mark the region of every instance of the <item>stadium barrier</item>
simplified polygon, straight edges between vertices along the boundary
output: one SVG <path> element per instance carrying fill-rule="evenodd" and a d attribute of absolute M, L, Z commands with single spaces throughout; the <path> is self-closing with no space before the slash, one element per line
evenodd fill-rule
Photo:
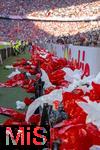
<path fill-rule="evenodd" d="M 86 66 L 88 70 L 88 73 L 89 71 L 91 75 L 95 75 L 100 72 L 100 48 L 98 47 L 81 46 L 76 46 L 71 44 L 69 45 L 64 45 L 58 44 L 48 43 L 47 42 L 46 47 L 48 50 L 49 51 L 53 53 L 59 57 L 60 57 L 64 58 L 63 57 L 67 58 L 67 60 L 79 63 L 81 63 L 81 68 L 84 69 L 85 69 Z"/>
<path fill-rule="evenodd" d="M 0 49 L 0 64 L 3 64 L 3 60 L 12 55 L 14 55 L 13 48 L 11 47 L 8 47 Z"/>

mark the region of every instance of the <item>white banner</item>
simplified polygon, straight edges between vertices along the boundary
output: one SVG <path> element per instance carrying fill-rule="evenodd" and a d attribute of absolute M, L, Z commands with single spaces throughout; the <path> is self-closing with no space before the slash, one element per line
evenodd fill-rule
<path fill-rule="evenodd" d="M 96 75 L 99 71 L 100 73 L 100 48 L 91 47 L 79 46 L 69 45 L 68 48 L 68 52 L 67 56 L 68 54 L 68 59 L 71 60 L 77 60 L 77 62 L 82 64 L 84 70 L 86 66 L 88 70 L 89 68 L 88 72 L 89 74 L 89 70 L 91 75 Z"/>
<path fill-rule="evenodd" d="M 49 51 L 56 55 L 56 56 L 61 57 L 62 57 L 63 59 L 66 48 L 66 45 L 57 44 L 49 43 L 46 45 L 46 47 L 48 50 Z"/>

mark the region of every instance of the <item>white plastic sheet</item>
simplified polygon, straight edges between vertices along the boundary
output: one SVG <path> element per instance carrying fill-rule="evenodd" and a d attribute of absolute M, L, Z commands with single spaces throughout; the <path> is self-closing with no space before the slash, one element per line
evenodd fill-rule
<path fill-rule="evenodd" d="M 100 150 L 100 146 L 96 145 L 94 145 L 88 150 Z"/>
<path fill-rule="evenodd" d="M 11 65 L 6 65 L 5 68 L 8 69 L 12 69 L 15 68 Z"/>
<path fill-rule="evenodd" d="M 75 69 L 74 72 L 72 69 L 65 67 L 62 69 L 66 74 L 64 78 L 66 78 L 64 79 L 70 82 L 73 82 L 74 79 L 78 80 L 81 79 L 82 73 L 82 71 L 80 70 Z"/>
<path fill-rule="evenodd" d="M 80 80 L 82 79 L 73 79 L 73 82 L 67 87 L 69 88 L 63 88 L 65 92 L 71 92 L 75 89 L 78 88 L 83 89 L 84 94 L 85 93 L 90 91 L 88 90 L 91 90 L 92 88 L 91 84 L 92 86 L 92 82 L 94 78 L 95 77 L 90 76 L 88 77 L 84 77 L 84 79 Z M 86 87 L 82 86 L 86 84 L 90 85 L 89 86 L 88 88 L 84 88 Z"/>
<path fill-rule="evenodd" d="M 25 108 L 26 104 L 25 103 L 20 101 L 16 101 L 16 108 L 18 109 L 22 109 L 23 110 Z"/>
<path fill-rule="evenodd" d="M 45 89 L 51 87 L 49 86 L 54 86 L 50 81 L 48 76 L 46 72 L 44 72 L 46 71 L 41 68 L 42 75 L 41 79 L 43 79 L 41 80 L 45 82 L 44 87 Z"/>
<path fill-rule="evenodd" d="M 49 55 L 46 53 L 44 54 L 40 54 L 40 58 L 41 57 L 45 59 L 47 59 L 45 58 Z"/>
<path fill-rule="evenodd" d="M 93 81 L 98 84 L 100 84 L 100 72 L 99 72 L 96 77 L 95 77 Z"/>
<path fill-rule="evenodd" d="M 27 61 L 27 63 L 31 65 L 32 63 L 33 62 Z"/>
<path fill-rule="evenodd" d="M 53 105 L 53 103 L 56 99 L 57 100 L 61 102 L 63 97 L 62 94 L 62 89 L 57 90 L 59 89 L 57 89 L 48 94 L 40 97 L 38 98 L 33 102 L 29 105 L 26 115 L 26 119 L 25 119 L 28 123 L 29 118 L 33 115 L 35 111 L 40 105 L 42 108 L 44 103 L 49 103 L 47 104 Z"/>
<path fill-rule="evenodd" d="M 26 72 L 26 75 L 30 77 L 31 77 L 31 74 L 28 72 Z"/>
<path fill-rule="evenodd" d="M 18 69 L 14 69 L 16 70 L 14 71 L 9 75 L 8 74 L 8 78 L 11 78 L 15 76 L 16 75 L 21 73 Z"/>

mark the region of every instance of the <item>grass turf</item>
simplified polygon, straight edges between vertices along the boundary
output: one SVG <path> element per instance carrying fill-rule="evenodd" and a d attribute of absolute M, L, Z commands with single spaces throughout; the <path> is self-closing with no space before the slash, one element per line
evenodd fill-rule
<path fill-rule="evenodd" d="M 23 99 L 27 96 L 29 97 L 33 95 L 33 94 L 26 93 L 25 90 L 19 87 L 15 87 L 11 88 L 0 88 L 0 106 L 9 107 L 7 108 L 12 108 L 16 109 L 16 101 L 18 100 L 23 101 Z M 30 54 L 27 52 L 24 54 L 18 55 L 17 57 L 13 56 L 12 56 L 8 58 L 4 61 L 3 65 L 0 65 L 0 82 L 3 82 L 7 80 L 7 75 L 8 75 L 13 71 L 11 70 L 4 69 L 5 64 L 6 65 L 10 65 L 14 62 L 15 62 L 17 58 L 30 58 Z M 0 123 L 2 123 L 9 117 L 3 116 L 5 115 L 0 115 Z"/>
<path fill-rule="evenodd" d="M 2 49 L 6 47 L 4 45 L 0 45 L 0 49 Z"/>
<path fill-rule="evenodd" d="M 5 48 L 9 46 L 9 43 L 5 44 L 7 45 L 1 44 L 0 45 L 0 49 L 1 49 Z"/>

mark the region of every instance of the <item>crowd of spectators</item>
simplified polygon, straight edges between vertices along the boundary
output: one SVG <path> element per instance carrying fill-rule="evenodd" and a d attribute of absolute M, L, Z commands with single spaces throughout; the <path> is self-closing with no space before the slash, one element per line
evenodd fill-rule
<path fill-rule="evenodd" d="M 16 39 L 19 39 L 28 41 L 30 40 L 36 43 L 42 44 L 42 45 L 46 43 L 46 42 L 50 42 L 66 44 L 85 45 L 100 46 L 100 21 L 82 22 L 54 22 L 34 21 L 28 21 L 24 20 L 24 21 L 0 19 L 0 40 L 4 41 L 8 41 L 11 40 L 16 41 Z M 95 16 L 99 17 L 99 11 L 100 1 L 96 0 L 64 0 L 51 0 L 53 1 L 47 0 L 17 0 L 0 0 L 0 15 L 5 15 L 3 16 L 12 15 L 30 15 L 40 17 L 53 17 L 57 16 L 58 17 L 68 17 Z"/>
<path fill-rule="evenodd" d="M 91 46 L 95 47 L 98 46 L 99 48 L 100 44 L 100 31 L 97 30 L 93 31 L 89 32 L 89 31 L 86 33 L 78 33 L 74 36 L 71 36 L 70 34 L 67 36 L 62 36 L 58 37 L 55 43 L 62 44 L 71 44 L 76 45 L 87 46 Z"/>
<path fill-rule="evenodd" d="M 47 16 L 45 17 L 52 16 L 71 17 L 84 16 L 92 16 L 94 15 L 99 16 L 100 7 L 100 1 L 96 0 L 0 0 L 0 14 L 9 15 L 24 15 L 31 14 L 33 16 Z"/>

